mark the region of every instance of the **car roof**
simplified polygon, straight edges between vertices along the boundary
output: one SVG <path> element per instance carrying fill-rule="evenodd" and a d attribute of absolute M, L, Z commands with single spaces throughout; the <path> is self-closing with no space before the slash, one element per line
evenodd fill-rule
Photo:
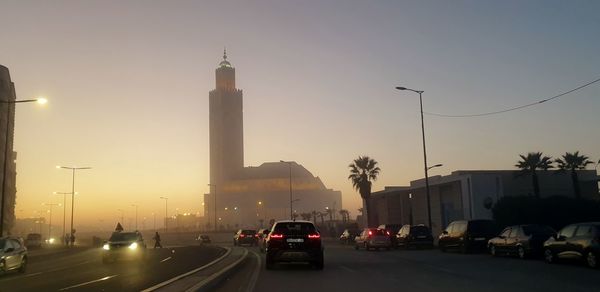
<path fill-rule="evenodd" d="M 305 220 L 280 220 L 282 221 L 277 221 L 273 224 L 282 223 L 309 223 L 314 225 L 314 222 Z"/>

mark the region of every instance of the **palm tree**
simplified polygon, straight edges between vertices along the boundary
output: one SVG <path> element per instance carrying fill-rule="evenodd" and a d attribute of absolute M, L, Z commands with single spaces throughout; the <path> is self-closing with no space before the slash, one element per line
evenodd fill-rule
<path fill-rule="evenodd" d="M 339 209 L 339 214 L 340 214 L 342 218 L 342 222 L 345 223 L 349 221 L 349 211 L 345 209 L 341 209 L 340 211 Z"/>
<path fill-rule="evenodd" d="M 540 192 L 538 178 L 537 173 L 536 173 L 538 169 L 545 170 L 553 168 L 552 163 L 551 157 L 547 156 L 543 156 L 542 152 L 531 152 L 526 155 L 528 156 L 520 155 L 521 159 L 515 166 L 521 169 L 520 171 L 520 175 L 531 175 L 532 179 L 532 184 L 534 189 L 534 193 L 536 198 L 540 198 Z"/>
<path fill-rule="evenodd" d="M 578 177 L 576 170 L 581 170 L 585 169 L 588 164 L 594 163 L 588 159 L 590 158 L 584 155 L 579 156 L 579 151 L 572 153 L 565 153 L 562 158 L 558 158 L 554 161 L 558 164 L 558 168 L 563 171 L 570 170 L 574 191 L 575 197 L 580 199 L 581 194 Z"/>
<path fill-rule="evenodd" d="M 317 222 L 317 218 L 318 212 L 314 210 L 310 213 L 312 213 L 312 216 L 314 224 L 318 223 Z"/>
<path fill-rule="evenodd" d="M 310 221 L 311 217 L 311 213 L 301 213 L 300 216 L 301 216 L 303 220 Z"/>
<path fill-rule="evenodd" d="M 367 226 L 369 226 L 370 206 L 369 198 L 371 194 L 371 190 L 372 182 L 376 180 L 380 172 L 380 168 L 376 166 L 378 163 L 374 160 L 367 156 L 360 156 L 352 162 L 349 166 L 350 170 L 350 174 L 348 178 L 352 183 L 353 187 L 358 191 L 362 198 L 364 203 L 366 214 L 366 218 Z"/>

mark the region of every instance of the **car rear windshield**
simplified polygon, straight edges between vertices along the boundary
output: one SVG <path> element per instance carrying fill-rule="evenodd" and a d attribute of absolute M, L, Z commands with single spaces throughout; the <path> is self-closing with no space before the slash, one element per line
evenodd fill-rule
<path fill-rule="evenodd" d="M 492 221 L 484 220 L 475 220 L 477 221 L 473 221 L 469 222 L 468 226 L 468 230 L 471 232 L 480 233 L 495 233 L 496 229 L 495 225 Z"/>
<path fill-rule="evenodd" d="M 386 230 L 382 229 L 372 229 L 368 230 L 373 234 L 371 235 L 386 235 Z"/>
<path fill-rule="evenodd" d="M 112 234 L 109 240 L 112 241 L 133 241 L 137 240 L 137 234 L 135 233 L 120 233 L 116 232 Z"/>
<path fill-rule="evenodd" d="M 292 222 L 288 223 L 277 223 L 274 228 L 274 232 L 276 233 L 289 234 L 307 234 L 316 232 L 316 230 L 313 224 L 312 223 L 296 222 Z"/>
<path fill-rule="evenodd" d="M 430 232 L 428 227 L 424 226 L 413 226 L 410 228 L 410 232 L 411 234 L 420 235 L 428 235 Z"/>
<path fill-rule="evenodd" d="M 248 235 L 252 235 L 256 233 L 256 231 L 254 230 L 242 230 L 242 234 Z"/>
<path fill-rule="evenodd" d="M 541 225 L 525 225 L 527 226 L 523 226 L 523 231 L 527 236 L 534 235 L 548 235 L 556 233 L 553 229 L 547 226 Z"/>
<path fill-rule="evenodd" d="M 41 234 L 28 234 L 27 239 L 32 240 L 37 240 L 41 239 Z"/>

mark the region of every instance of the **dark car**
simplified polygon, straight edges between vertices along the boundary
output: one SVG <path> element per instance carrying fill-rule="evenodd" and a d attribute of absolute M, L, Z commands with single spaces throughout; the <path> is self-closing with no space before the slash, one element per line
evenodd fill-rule
<path fill-rule="evenodd" d="M 25 243 L 26 247 L 30 249 L 39 248 L 43 247 L 42 246 L 42 238 L 41 234 L 37 233 L 31 233 L 26 236 Z"/>
<path fill-rule="evenodd" d="M 26 270 L 28 259 L 28 254 L 27 249 L 20 238 L 10 237 L 0 237 L 0 275 L 13 270 L 17 270 L 23 274 Z"/>
<path fill-rule="evenodd" d="M 257 244 L 261 253 L 263 253 L 265 252 L 266 244 L 266 240 L 270 231 L 271 230 L 267 229 L 263 228 L 264 229 L 259 229 L 257 233 Z"/>
<path fill-rule="evenodd" d="M 103 246 L 102 260 L 104 264 L 120 259 L 145 259 L 147 247 L 140 232 L 113 232 L 110 238 Z"/>
<path fill-rule="evenodd" d="M 584 260 L 589 268 L 598 268 L 598 260 L 600 256 L 600 222 L 588 222 L 569 225 L 560 230 L 556 236 L 549 239 L 544 243 L 544 258 L 547 263 L 554 263 L 558 259 L 567 259 Z"/>
<path fill-rule="evenodd" d="M 308 262 L 321 271 L 324 266 L 324 248 L 321 240 L 321 236 L 317 229 L 312 222 L 299 220 L 291 221 L 286 220 L 275 222 L 267 238 L 266 245 L 266 269 L 273 269 L 277 262 Z"/>
<path fill-rule="evenodd" d="M 488 251 L 494 256 L 501 254 L 515 255 L 523 259 L 531 255 L 541 255 L 542 253 L 543 245 L 546 240 L 556 234 L 556 231 L 550 227 L 545 225 L 531 224 L 526 225 L 518 225 L 506 227 L 498 236 L 493 238 L 488 241 Z"/>
<path fill-rule="evenodd" d="M 200 234 L 196 239 L 200 244 L 207 244 L 211 243 L 211 239 L 210 239 L 209 235 L 204 234 Z"/>
<path fill-rule="evenodd" d="M 461 252 L 466 253 L 478 250 L 482 251 L 486 250 L 488 241 L 498 234 L 496 225 L 490 220 L 460 220 L 460 221 L 452 221 L 439 237 L 438 245 L 441 251 L 445 251 L 450 248 L 458 248 Z"/>
<path fill-rule="evenodd" d="M 341 244 L 349 244 L 353 243 L 356 236 L 360 233 L 359 230 L 355 229 L 345 229 L 339 238 Z"/>
<path fill-rule="evenodd" d="M 382 224 L 377 227 L 380 229 L 386 230 L 390 235 L 391 236 L 390 238 L 392 247 L 396 248 L 398 247 L 395 234 L 397 234 L 402 226 L 401 224 Z"/>
<path fill-rule="evenodd" d="M 398 247 L 410 248 L 415 247 L 419 248 L 420 247 L 433 248 L 433 237 L 431 231 L 427 226 L 421 225 L 404 225 L 398 232 L 395 236 Z"/>
<path fill-rule="evenodd" d="M 368 250 L 372 248 L 378 250 L 381 248 L 386 248 L 384 249 L 390 250 L 392 246 L 389 231 L 383 229 L 375 228 L 365 228 L 355 239 L 355 249 L 357 250 L 361 248 Z"/>
<path fill-rule="evenodd" d="M 234 234 L 233 241 L 233 245 L 236 246 L 240 246 L 244 244 L 247 244 L 251 246 L 256 245 L 257 241 L 257 239 L 256 230 L 244 229 L 245 230 L 240 229 Z"/>

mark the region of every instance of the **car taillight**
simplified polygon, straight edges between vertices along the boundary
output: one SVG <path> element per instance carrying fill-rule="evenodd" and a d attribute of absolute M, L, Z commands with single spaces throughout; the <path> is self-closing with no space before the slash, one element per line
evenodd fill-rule
<path fill-rule="evenodd" d="M 241 236 L 242 238 L 246 236 L 244 234 L 240 234 L 240 238 Z"/>
<path fill-rule="evenodd" d="M 370 236 L 374 235 L 373 234 L 372 231 L 369 231 L 368 234 Z"/>
<path fill-rule="evenodd" d="M 309 234 L 308 237 L 310 239 L 320 239 L 320 234 Z"/>
<path fill-rule="evenodd" d="M 259 234 L 255 234 L 255 237 L 258 238 L 259 236 Z"/>
<path fill-rule="evenodd" d="M 272 234 L 271 233 L 270 238 L 275 239 L 281 239 L 283 238 L 283 234 Z"/>
<path fill-rule="evenodd" d="M 390 236 L 390 232 L 388 231 L 386 231 L 386 233 L 389 237 Z"/>

